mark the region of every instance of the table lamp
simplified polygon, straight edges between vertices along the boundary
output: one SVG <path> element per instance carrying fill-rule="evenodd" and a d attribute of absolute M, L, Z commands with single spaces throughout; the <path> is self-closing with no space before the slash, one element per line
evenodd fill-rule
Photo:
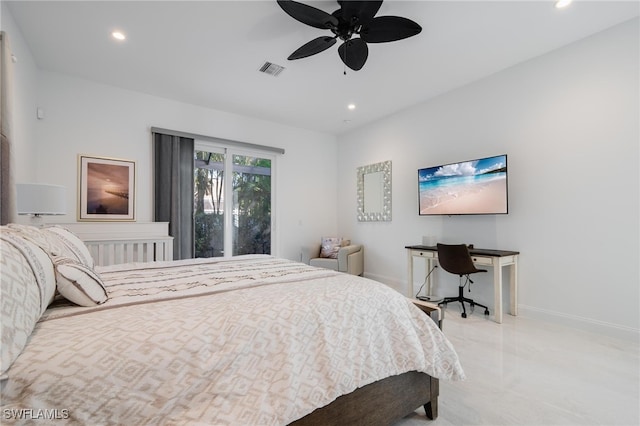
<path fill-rule="evenodd" d="M 17 194 L 17 213 L 20 215 L 30 215 L 37 218 L 44 215 L 66 215 L 66 188 L 58 185 L 40 184 L 16 184 Z"/>

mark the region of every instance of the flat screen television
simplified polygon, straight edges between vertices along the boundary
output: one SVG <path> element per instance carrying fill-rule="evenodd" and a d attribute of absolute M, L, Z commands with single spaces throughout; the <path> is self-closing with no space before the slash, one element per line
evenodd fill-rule
<path fill-rule="evenodd" d="M 496 156 L 418 169 L 419 215 L 456 215 L 479 214 L 508 214 L 507 154 Z"/>

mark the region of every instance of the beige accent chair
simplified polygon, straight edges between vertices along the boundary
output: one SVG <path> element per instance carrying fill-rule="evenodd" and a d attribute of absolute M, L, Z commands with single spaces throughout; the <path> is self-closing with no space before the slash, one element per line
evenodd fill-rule
<path fill-rule="evenodd" d="M 306 246 L 301 248 L 301 261 L 309 265 L 344 272 L 349 274 L 362 276 L 364 271 L 364 249 L 362 245 L 356 244 L 351 244 L 339 247 L 337 259 L 320 257 L 321 247 L 321 243 Z"/>

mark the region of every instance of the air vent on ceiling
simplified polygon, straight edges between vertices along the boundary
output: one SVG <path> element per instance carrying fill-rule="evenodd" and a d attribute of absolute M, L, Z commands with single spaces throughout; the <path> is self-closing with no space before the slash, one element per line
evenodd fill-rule
<path fill-rule="evenodd" d="M 285 69 L 285 67 L 269 62 L 265 62 L 261 68 L 260 67 L 259 71 L 267 74 L 276 77 Z"/>

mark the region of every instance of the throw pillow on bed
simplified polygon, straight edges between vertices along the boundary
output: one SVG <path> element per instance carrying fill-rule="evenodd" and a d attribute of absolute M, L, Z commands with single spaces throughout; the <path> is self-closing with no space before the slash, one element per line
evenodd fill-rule
<path fill-rule="evenodd" d="M 57 225 L 44 228 L 44 230 L 58 237 L 67 248 L 72 252 L 79 262 L 91 268 L 95 266 L 94 260 L 90 253 L 88 248 L 80 238 L 68 229 Z"/>
<path fill-rule="evenodd" d="M 81 263 L 69 258 L 57 257 L 54 261 L 56 276 L 56 283 L 58 292 L 68 300 L 78 305 L 88 307 L 99 305 L 107 301 L 108 297 L 104 284 L 98 274 L 92 269 Z"/>
<path fill-rule="evenodd" d="M 1 283 L 0 310 L 0 380 L 4 380 L 6 373 L 24 348 L 37 322 L 54 296 L 56 287 L 53 266 L 47 254 L 38 246 L 7 227 L 3 225 L 0 229 L 0 279 Z"/>
<path fill-rule="evenodd" d="M 14 224 L 8 224 L 9 229 L 20 233 L 22 237 L 31 241 L 39 246 L 51 256 L 62 256 L 74 259 L 90 268 L 94 268 L 94 261 L 87 247 L 77 236 L 67 229 L 57 225 L 44 228 L 38 228 L 30 225 Z"/>
<path fill-rule="evenodd" d="M 19 234 L 23 238 L 37 245 L 50 256 L 65 256 L 70 257 L 74 255 L 72 253 L 67 247 L 61 239 L 56 235 L 44 230 L 44 229 L 28 225 L 16 224 L 9 224 L 8 229 Z"/>

